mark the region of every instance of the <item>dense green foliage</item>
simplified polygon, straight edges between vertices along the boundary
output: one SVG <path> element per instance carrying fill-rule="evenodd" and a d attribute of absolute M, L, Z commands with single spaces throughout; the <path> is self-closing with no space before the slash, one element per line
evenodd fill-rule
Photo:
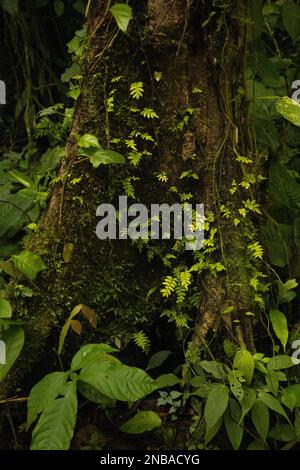
<path fill-rule="evenodd" d="M 53 343 L 62 370 L 45 367 L 28 387 L 27 412 L 26 440 L 31 435 L 31 449 L 103 448 L 115 429 L 126 444 L 127 435 L 143 434 L 162 448 L 215 449 L 287 449 L 300 446 L 300 388 L 298 359 L 292 356 L 300 341 L 299 305 L 300 245 L 300 103 L 299 86 L 292 88 L 293 82 L 300 78 L 300 3 L 288 0 L 252 0 L 247 12 L 242 11 L 238 20 L 247 29 L 247 56 L 243 63 L 236 102 L 237 110 L 242 102 L 247 111 L 237 116 L 233 128 L 232 155 L 239 165 L 241 178 L 230 180 L 227 200 L 215 200 L 215 209 L 205 215 L 205 238 L 203 250 L 185 253 L 183 239 L 167 245 L 137 239 L 133 243 L 149 262 L 160 260 L 162 278 L 147 292 L 146 301 L 160 306 L 158 322 L 153 330 L 141 321 L 128 336 L 113 335 L 107 343 L 90 343 L 83 334 L 86 322 L 97 332 L 97 315 L 91 307 L 74 301 Z M 57 171 L 63 158 L 77 100 L 81 92 L 84 55 L 88 46 L 85 1 L 30 1 L 23 10 L 17 1 L 0 0 L 6 35 L 2 42 L 9 53 L 2 65 L 15 74 L 1 77 L 16 96 L 0 109 L 1 148 L 0 179 L 0 338 L 7 345 L 6 364 L 0 364 L 0 383 L 8 376 L 24 346 L 23 318 L 14 318 L 14 307 L 35 296 L 39 277 L 47 268 L 47 260 L 25 246 L 26 240 L 36 233 L 53 188 L 62 177 Z M 105 89 L 105 122 L 101 123 L 107 141 L 101 145 L 98 136 L 88 133 L 76 133 L 77 152 L 74 166 L 88 161 L 94 172 L 108 164 L 112 194 L 118 186 L 133 202 L 142 177 L 141 164 L 151 159 L 157 145 L 155 127 L 162 119 L 148 90 L 149 85 L 138 76 L 125 88 L 122 76 L 114 75 Z M 251 321 L 256 346 L 247 344 L 241 333 L 241 319 L 236 315 L 234 302 L 223 305 L 215 332 L 197 350 L 191 334 L 203 296 L 204 278 L 210 276 L 215 279 L 227 272 L 228 262 L 223 251 L 220 220 L 239 228 L 242 234 L 249 279 L 250 304 L 243 315 Z M 194 168 L 195 154 L 190 154 L 181 175 L 182 187 L 168 186 L 170 174 L 152 168 L 156 186 L 168 187 L 167 194 L 182 204 L 193 199 L 193 188 L 201 176 Z M 114 135 L 109 123 L 123 96 L 130 105 L 130 133 L 121 137 Z M 96 427 L 84 442 L 76 443 L 76 431 L 85 426 L 78 403 L 103 416 L 104 432 Z M 210 11 L 199 29 L 212 28 L 219 31 L 226 24 L 231 1 L 210 3 Z M 108 11 L 121 34 L 129 34 L 135 11 L 125 3 L 114 2 Z M 174 137 L 187 133 L 196 108 L 189 107 L 182 111 L 173 127 Z M 83 338 L 80 350 L 64 356 L 66 343 L 76 334 Z M 164 76 L 158 69 L 150 79 L 156 86 L 163 86 Z M 64 245 L 63 260 L 67 264 L 72 258 L 73 244 Z M 42 21 L 46 14 L 54 26 L 45 31 Z M 193 88 L 194 99 L 204 99 L 201 89 Z M 162 343 L 165 330 L 170 325 L 169 344 Z M 228 336 L 218 331 L 219 323 L 227 325 Z M 60 26 L 69 16 L 71 20 L 62 34 Z M 68 184 L 77 187 L 81 177 L 74 177 Z M 10 420 L 15 448 L 18 443 Z M 19 59 L 24 53 L 28 59 L 20 65 Z M 8 397 L 0 406 L 15 401 Z M 77 202 L 82 205 L 82 196 L 76 195 Z M 29 16 L 35 27 L 28 28 Z"/>

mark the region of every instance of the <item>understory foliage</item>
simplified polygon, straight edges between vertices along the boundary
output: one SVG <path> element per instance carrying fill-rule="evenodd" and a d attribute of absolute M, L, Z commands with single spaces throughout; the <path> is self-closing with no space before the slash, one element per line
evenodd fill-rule
<path fill-rule="evenodd" d="M 54 343 L 62 370 L 42 371 L 27 393 L 22 389 L 18 398 L 27 404 L 27 423 L 20 435 L 20 442 L 31 436 L 30 449 L 102 449 L 110 446 L 116 434 L 124 443 L 138 433 L 156 448 L 220 449 L 289 449 L 300 445 L 300 387 L 297 349 L 300 344 L 299 301 L 300 255 L 300 103 L 300 81 L 298 62 L 300 50 L 300 3 L 292 0 L 255 0 L 247 2 L 236 18 L 245 33 L 246 46 L 235 101 L 238 112 L 230 126 L 233 134 L 231 150 L 240 170 L 240 178 L 232 178 L 225 201 L 217 199 L 204 218 L 205 239 L 201 250 L 185 252 L 185 240 L 159 244 L 152 240 L 139 239 L 131 242 L 150 263 L 160 263 L 162 278 L 149 289 L 145 301 L 159 303 L 159 321 L 153 330 L 144 320 L 129 337 L 113 336 L 107 343 L 86 341 L 84 333 L 86 320 L 94 333 L 98 332 L 97 312 L 88 305 L 73 303 Z M 6 346 L 6 364 L 0 364 L 0 383 L 9 374 L 26 341 L 21 319 L 14 317 L 14 302 L 35 296 L 38 277 L 47 267 L 47 259 L 25 248 L 25 240 L 38 230 L 39 221 L 54 186 L 62 178 L 57 170 L 65 155 L 65 147 L 83 80 L 83 62 L 89 39 L 85 15 L 89 13 L 85 1 L 31 1 L 23 11 L 16 1 L 0 0 L 2 19 L 7 26 L 6 45 L 11 54 L 15 44 L 23 43 L 31 58 L 8 84 L 17 90 L 15 101 L 0 109 L 0 122 L 2 130 L 0 173 L 0 339 Z M 139 75 L 127 84 L 126 77 L 116 74 L 105 77 L 104 123 L 105 141 L 90 133 L 76 133 L 77 152 L 75 165 L 87 162 L 95 172 L 107 164 L 110 172 L 112 199 L 119 189 L 132 202 L 136 202 L 143 179 L 142 165 L 154 162 L 158 145 L 156 129 L 162 118 L 151 95 L 151 86 L 163 87 L 165 78 L 161 70 L 153 70 L 149 82 Z M 243 240 L 251 300 L 247 310 L 237 315 L 235 302 L 222 305 L 214 332 L 196 349 L 192 337 L 198 311 L 206 293 L 206 279 L 226 276 L 228 262 L 223 250 L 221 227 L 224 222 L 240 230 Z M 164 188 L 169 197 L 183 206 L 194 199 L 194 188 L 201 178 L 201 171 L 192 164 L 198 156 L 193 152 L 186 156 L 179 186 L 172 185 L 172 169 L 159 170 L 153 166 L 151 176 L 157 188 Z M 200 30 L 229 32 L 227 25 L 232 1 L 211 2 L 203 20 L 197 26 Z M 111 2 L 107 13 L 120 34 L 130 34 L 135 4 Z M 57 43 L 37 25 L 46 11 L 57 30 L 66 17 L 72 17 L 69 29 L 61 39 L 67 46 L 69 56 L 60 54 Z M 178 113 L 178 122 L 172 124 L 174 139 L 188 132 L 197 108 L 188 107 Z M 126 98 L 130 124 L 125 135 L 115 135 L 111 123 Z M 85 406 L 95 417 L 95 426 L 83 442 L 77 439 L 83 420 Z M 65 346 L 73 335 L 82 337 L 82 343 L 71 359 L 64 357 Z M 246 317 L 253 324 L 254 345 L 246 344 L 241 327 Z M 33 13 L 41 50 L 31 44 L 37 39 L 28 28 L 28 16 Z M 73 245 L 69 243 L 64 246 L 63 259 L 67 264 L 72 257 Z M 193 88 L 194 101 L 206 99 L 200 88 Z M 20 447 L 9 413 L 9 423 L 16 448 Z M 15 70 L 21 65 L 13 56 L 7 66 Z M 103 428 L 97 428 L 97 411 L 102 415 Z M 68 180 L 70 187 L 80 184 L 80 177 Z M 15 401 L 9 397 L 1 406 Z M 222 69 L 224 56 L 217 65 Z M 83 196 L 75 196 L 79 205 Z"/>

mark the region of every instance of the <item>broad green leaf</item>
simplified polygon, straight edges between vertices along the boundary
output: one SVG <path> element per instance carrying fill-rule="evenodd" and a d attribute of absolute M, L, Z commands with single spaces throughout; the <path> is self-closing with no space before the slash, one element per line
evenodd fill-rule
<path fill-rule="evenodd" d="M 271 358 L 267 364 L 267 367 L 270 368 L 277 370 L 291 368 L 289 367 L 293 367 L 296 365 L 293 361 L 291 357 L 286 355 L 279 355 Z"/>
<path fill-rule="evenodd" d="M 27 430 L 33 422 L 34 422 L 38 415 L 40 413 L 52 403 L 52 402 L 63 390 L 68 378 L 68 372 L 55 372 L 47 375 L 31 389 L 28 400 L 27 405 Z"/>
<path fill-rule="evenodd" d="M 102 408 L 104 409 L 115 406 L 115 400 L 112 399 L 104 395 L 87 383 L 83 382 L 80 380 L 78 380 L 77 385 L 77 389 L 85 398 L 94 403 L 98 404 Z"/>
<path fill-rule="evenodd" d="M 296 434 L 294 429 L 291 425 L 287 424 L 277 424 L 271 429 L 270 430 L 268 434 L 268 438 L 283 442 L 288 442 L 292 441 L 297 440 Z"/>
<path fill-rule="evenodd" d="M 249 385 L 251 384 L 252 378 L 253 376 L 255 363 L 253 358 L 250 352 L 245 349 L 240 349 L 236 354 L 233 361 L 234 367 L 240 371 L 242 373 L 246 380 Z"/>
<path fill-rule="evenodd" d="M 92 355 L 96 353 L 98 354 L 118 352 L 118 350 L 114 348 L 109 345 L 102 343 L 91 343 L 93 344 L 88 344 L 80 348 L 80 349 L 74 356 L 71 363 L 71 370 L 74 371 L 81 369 L 85 364 L 87 359 Z"/>
<path fill-rule="evenodd" d="M 0 382 L 2 381 L 9 371 L 18 357 L 22 349 L 24 342 L 24 333 L 23 329 L 19 326 L 11 326 L 2 334 L 0 339 L 4 342 L 6 349 L 6 364 L 0 364 Z"/>
<path fill-rule="evenodd" d="M 268 393 L 261 391 L 258 394 L 258 398 L 270 409 L 275 412 L 278 413 L 284 417 L 289 421 L 289 420 L 285 412 L 278 399 L 277 399 Z"/>
<path fill-rule="evenodd" d="M 206 404 L 205 409 L 204 415 L 206 424 L 206 433 L 205 442 L 208 442 L 209 431 L 216 425 L 225 412 L 228 405 L 229 395 L 229 388 L 222 384 L 216 384 L 209 393 Z"/>
<path fill-rule="evenodd" d="M 289 281 L 287 281 L 284 285 L 280 280 L 275 281 L 278 289 L 277 298 L 277 300 L 278 304 L 287 303 L 292 301 L 296 296 L 296 295 L 295 291 L 288 287 L 289 285 Z"/>
<path fill-rule="evenodd" d="M 285 286 L 287 290 L 291 290 L 296 288 L 299 284 L 296 280 L 296 279 L 292 278 L 294 279 L 289 279 L 284 283 L 284 287 Z"/>
<path fill-rule="evenodd" d="M 164 374 L 154 380 L 156 381 L 154 381 L 157 386 L 157 388 L 171 387 L 179 383 L 180 383 L 180 379 L 174 375 L 172 374 Z"/>
<path fill-rule="evenodd" d="M 132 18 L 132 8 L 128 5 L 124 3 L 117 3 L 111 7 L 110 11 L 115 19 L 119 28 L 124 32 L 126 32 L 128 27 L 129 22 Z"/>
<path fill-rule="evenodd" d="M 101 148 L 98 141 L 97 137 L 93 135 L 89 134 L 84 134 L 84 135 L 79 137 L 77 142 L 79 146 L 80 147 L 85 148 L 94 147 Z"/>
<path fill-rule="evenodd" d="M 201 367 L 207 372 L 217 379 L 221 380 L 225 379 L 227 375 L 224 369 L 223 364 L 215 361 L 207 361 L 205 360 L 200 362 Z"/>
<path fill-rule="evenodd" d="M 279 114 L 280 114 L 286 119 L 291 122 L 295 125 L 299 127 L 300 125 L 300 106 L 297 102 L 290 98 L 286 96 L 278 99 L 276 103 L 276 108 Z"/>
<path fill-rule="evenodd" d="M 257 451 L 266 450 L 265 445 L 260 441 L 252 441 L 246 449 L 252 451 L 250 450 Z"/>
<path fill-rule="evenodd" d="M 251 410 L 251 415 L 253 423 L 259 435 L 264 442 L 266 442 L 266 438 L 269 430 L 269 412 L 268 408 L 262 401 L 258 399 L 253 406 Z"/>
<path fill-rule="evenodd" d="M 266 378 L 266 382 L 274 396 L 277 397 L 279 387 L 278 372 L 271 368 L 269 368 L 267 369 Z"/>
<path fill-rule="evenodd" d="M 223 415 L 215 424 L 215 425 L 208 429 L 206 429 L 205 440 L 205 445 L 206 445 L 213 439 L 220 429 L 222 425 L 223 419 Z"/>
<path fill-rule="evenodd" d="M 46 268 L 46 267 L 41 257 L 37 255 L 30 251 L 24 250 L 18 255 L 12 256 L 12 261 L 16 267 L 18 269 L 29 279 L 33 281 L 36 279 L 38 273 Z"/>
<path fill-rule="evenodd" d="M 241 403 L 242 412 L 241 419 L 243 419 L 246 415 L 251 410 L 253 406 L 256 401 L 256 392 L 254 389 L 250 388 L 246 388 L 244 391 L 244 396 Z"/>
<path fill-rule="evenodd" d="M 299 6 L 292 2 L 291 2 L 284 5 L 283 8 L 282 12 L 283 22 L 286 29 L 295 44 L 300 38 L 300 6 Z"/>
<path fill-rule="evenodd" d="M 272 326 L 277 337 L 280 341 L 285 351 L 289 334 L 288 331 L 288 327 L 286 318 L 284 314 L 278 310 L 273 309 L 272 311 L 271 309 L 269 314 L 272 325 Z"/>
<path fill-rule="evenodd" d="M 189 382 L 191 386 L 196 387 L 200 387 L 204 385 L 207 379 L 206 379 L 205 375 L 201 376 L 198 375 L 191 378 Z"/>
<path fill-rule="evenodd" d="M 240 408 L 236 401 L 231 399 L 230 401 L 230 405 L 227 409 L 224 416 L 224 422 L 227 433 L 231 443 L 234 450 L 238 450 L 241 444 L 242 439 L 244 431 L 243 426 L 243 422 L 241 418 L 242 413 Z"/>
<path fill-rule="evenodd" d="M 94 168 L 96 168 L 101 164 L 121 164 L 125 163 L 125 159 L 122 155 L 117 152 L 110 150 L 106 150 L 100 149 L 102 150 L 96 150 L 90 158 L 90 162 L 91 162 Z"/>
<path fill-rule="evenodd" d="M 160 427 L 162 423 L 160 416 L 156 413 L 152 411 L 143 411 L 139 412 L 120 427 L 120 431 L 131 434 L 140 434 L 146 432 L 151 431 L 155 428 Z"/>
<path fill-rule="evenodd" d="M 159 367 L 172 353 L 173 352 L 166 350 L 162 350 L 164 351 L 160 351 L 152 355 L 150 359 L 146 368 L 146 371 L 149 370 Z"/>
<path fill-rule="evenodd" d="M 77 405 L 76 382 L 68 383 L 65 389 L 65 396 L 52 401 L 52 402 L 42 413 L 36 426 L 33 431 L 32 436 L 31 450 L 68 450 L 73 436 L 77 413 Z"/>
<path fill-rule="evenodd" d="M 25 187 L 27 188 L 31 188 L 34 187 L 34 183 L 29 176 L 24 173 L 22 173 L 17 170 L 14 170 L 9 172 L 12 177 L 14 178 Z"/>
<path fill-rule="evenodd" d="M 12 309 L 9 302 L 6 300 L 2 298 L 0 298 L 0 319 L 9 318 L 11 318 L 12 314 Z"/>
<path fill-rule="evenodd" d="M 158 388 L 157 384 L 155 382 L 147 373 L 140 369 L 133 367 L 129 367 L 123 364 L 117 364 L 109 362 L 105 362 L 99 365 L 92 364 L 87 367 L 82 369 L 79 376 L 80 380 L 90 384 L 99 391 L 110 398 L 122 401 L 135 401 L 151 393 Z"/>
<path fill-rule="evenodd" d="M 237 371 L 230 371 L 228 374 L 228 380 L 232 394 L 240 401 L 242 400 L 244 395 L 244 391 L 242 385 L 237 376 Z"/>
<path fill-rule="evenodd" d="M 295 384 L 289 386 L 284 389 L 281 398 L 282 403 L 286 406 L 292 411 L 295 407 L 300 407 L 300 384 Z"/>

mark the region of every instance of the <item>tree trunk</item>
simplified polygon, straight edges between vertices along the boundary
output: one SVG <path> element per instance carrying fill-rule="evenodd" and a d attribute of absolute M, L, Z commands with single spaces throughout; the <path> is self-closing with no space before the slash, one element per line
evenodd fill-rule
<path fill-rule="evenodd" d="M 89 10 L 89 35 L 85 57 L 81 95 L 77 101 L 72 128 L 66 148 L 66 154 L 60 170 L 61 182 L 54 187 L 48 207 L 39 224 L 39 231 L 27 240 L 27 248 L 41 254 L 48 268 L 39 277 L 34 298 L 16 306 L 18 317 L 25 321 L 26 342 L 22 354 L 0 389 L 1 399 L 15 394 L 15 387 L 28 380 L 30 374 L 38 375 L 42 359 L 45 370 L 45 351 L 49 351 L 49 368 L 53 367 L 59 332 L 75 304 L 83 303 L 95 309 L 98 319 L 97 331 L 92 331 L 88 325 L 84 325 L 83 339 L 69 333 L 65 349 L 66 364 L 71 353 L 85 340 L 106 340 L 118 337 L 125 345 L 133 333 L 142 329 L 149 331 L 159 320 L 162 309 L 159 289 L 147 300 L 147 292 L 154 286 L 160 286 L 163 276 L 170 274 L 158 255 L 148 262 L 147 251 L 128 240 L 100 241 L 95 235 L 97 206 L 104 202 L 117 203 L 118 196 L 124 194 L 124 180 L 134 183 L 136 200 L 146 204 L 175 202 L 176 194 L 170 188 L 177 187 L 179 195 L 191 191 L 193 203 L 204 202 L 207 214 L 212 211 L 215 217 L 215 249 L 210 256 L 211 262 L 220 261 L 227 270 L 216 275 L 208 270 L 199 280 L 200 304 L 194 311 L 195 328 L 189 350 L 190 357 L 196 357 L 212 329 L 218 335 L 228 335 L 236 341 L 253 347 L 252 329 L 244 313 L 252 307 L 249 286 L 250 270 L 246 261 L 247 248 L 242 230 L 221 215 L 221 204 L 229 203 L 233 213 L 240 207 L 240 196 L 230 196 L 229 191 L 233 179 L 238 179 L 241 171 L 236 159 L 236 153 L 250 151 L 245 135 L 247 112 L 242 123 L 237 117 L 246 106 L 247 96 L 236 97 L 245 64 L 247 2 L 237 0 L 224 7 L 190 0 L 149 0 L 145 2 L 133 2 L 134 17 L 127 35 L 118 30 L 105 2 L 92 1 Z M 78 163 L 76 134 L 90 133 L 97 136 L 102 146 L 128 153 L 125 141 L 135 132 L 147 133 L 153 137 L 155 144 L 147 142 L 142 148 L 151 152 L 151 156 L 144 155 L 139 165 L 107 166 L 94 169 L 89 162 Z M 130 96 L 130 84 L 141 81 L 144 85 L 144 95 L 138 102 Z M 147 119 L 132 110 L 133 106 L 153 109 L 159 118 Z M 200 179 L 187 185 L 180 176 L 185 170 L 193 170 Z M 68 242 L 74 245 L 73 258 L 66 263 L 63 258 L 63 250 Z M 233 307 L 232 319 L 229 315 L 224 322 L 220 313 L 229 306 Z M 107 99 L 114 95 L 114 112 L 108 112 Z M 157 174 L 165 172 L 169 177 L 166 183 L 158 182 Z M 180 259 L 189 264 L 193 255 L 183 252 Z M 231 325 L 234 318 L 241 321 L 237 332 Z M 168 243 L 162 245 L 163 254 L 168 253 Z M 207 25 L 202 24 L 209 17 Z"/>

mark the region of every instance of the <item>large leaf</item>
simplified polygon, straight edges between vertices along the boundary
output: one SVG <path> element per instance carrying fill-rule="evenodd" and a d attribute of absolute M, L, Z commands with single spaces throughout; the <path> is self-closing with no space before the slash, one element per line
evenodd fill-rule
<path fill-rule="evenodd" d="M 242 412 L 241 419 L 243 419 L 247 413 L 251 410 L 253 406 L 256 401 L 256 392 L 254 389 L 250 388 L 246 388 L 244 391 L 244 395 L 241 404 Z"/>
<path fill-rule="evenodd" d="M 244 391 L 240 381 L 238 378 L 239 371 L 230 371 L 228 374 L 228 380 L 232 394 L 240 401 L 242 400 L 244 395 Z"/>
<path fill-rule="evenodd" d="M 300 6 L 299 6 L 292 2 L 290 2 L 283 6 L 282 14 L 283 18 L 283 22 L 286 29 L 295 44 L 300 38 Z"/>
<path fill-rule="evenodd" d="M 1 341 L 3 341 L 5 345 L 6 351 L 6 364 L 0 364 L 0 382 L 2 381 L 9 371 L 18 357 L 22 349 L 24 342 L 24 333 L 23 329 L 19 326 L 10 326 L 9 329 L 4 332 L 1 336 Z"/>
<path fill-rule="evenodd" d="M 287 424 L 277 424 L 269 431 L 268 436 L 270 438 L 278 441 L 285 442 L 296 441 L 297 439 L 295 431 L 292 426 L 291 426 Z"/>
<path fill-rule="evenodd" d="M 104 164 L 113 164 L 111 163 L 118 164 L 116 163 L 121 164 L 125 163 L 125 158 L 119 153 L 111 150 L 107 150 L 101 149 L 100 150 L 96 150 L 90 158 L 90 160 L 94 168 L 97 168 L 99 165 Z"/>
<path fill-rule="evenodd" d="M 292 357 L 287 355 L 279 355 L 271 358 L 267 364 L 267 367 L 270 368 L 277 370 L 286 369 L 292 367 L 296 365 L 293 361 Z"/>
<path fill-rule="evenodd" d="M 229 395 L 229 388 L 222 384 L 215 384 L 209 393 L 206 404 L 205 409 L 204 415 L 206 424 L 206 433 L 205 442 L 208 443 L 208 437 L 210 437 L 210 431 L 218 422 L 225 412 L 228 405 Z"/>
<path fill-rule="evenodd" d="M 217 379 L 221 380 L 225 379 L 227 374 L 226 373 L 223 364 L 215 361 L 207 361 L 205 360 L 200 362 L 201 367 L 207 372 Z"/>
<path fill-rule="evenodd" d="M 285 351 L 289 334 L 288 329 L 287 320 L 284 314 L 278 310 L 273 309 L 272 311 L 271 309 L 269 314 L 272 325 L 272 326 L 277 337 L 280 341 Z"/>
<path fill-rule="evenodd" d="M 69 383 L 65 388 L 65 396 L 52 401 L 52 403 L 43 411 L 35 428 L 32 434 L 31 450 L 68 450 L 73 436 L 77 413 L 76 383 Z"/>
<path fill-rule="evenodd" d="M 115 405 L 115 400 L 112 399 L 106 396 L 101 393 L 96 389 L 87 383 L 80 380 L 77 383 L 77 389 L 85 398 L 94 403 L 98 404 L 101 408 L 105 409 L 111 407 Z"/>
<path fill-rule="evenodd" d="M 10 305 L 8 301 L 2 298 L 0 298 L 0 319 L 9 318 L 11 318 L 12 312 L 11 306 Z"/>
<path fill-rule="evenodd" d="M 266 439 L 269 429 L 269 412 L 268 408 L 261 400 L 257 400 L 253 406 L 251 410 L 251 415 L 253 423 L 259 435 L 265 443 Z"/>
<path fill-rule="evenodd" d="M 91 134 L 84 134 L 84 135 L 79 137 L 78 139 L 78 143 L 79 147 L 83 148 L 87 148 L 92 147 L 101 148 L 98 141 L 97 137 Z"/>
<path fill-rule="evenodd" d="M 24 250 L 18 255 L 12 256 L 12 260 L 17 269 L 19 269 L 28 279 L 32 280 L 36 279 L 38 273 L 46 268 L 46 267 L 41 257 L 37 255 L 30 251 Z"/>
<path fill-rule="evenodd" d="M 286 96 L 287 97 L 279 98 L 276 103 L 276 108 L 278 112 L 279 113 L 286 119 L 291 122 L 295 125 L 299 127 L 300 125 L 300 106 L 297 102 L 290 98 Z"/>
<path fill-rule="evenodd" d="M 248 384 L 251 384 L 252 379 L 254 371 L 254 367 L 255 365 L 254 360 L 250 352 L 245 349 L 240 349 L 236 354 L 233 361 L 234 367 L 240 371 L 242 373 L 246 380 Z"/>
<path fill-rule="evenodd" d="M 289 420 L 285 412 L 278 399 L 277 399 L 268 393 L 261 391 L 260 391 L 258 395 L 259 400 L 260 400 L 270 409 L 281 415 L 287 419 L 289 422 Z"/>
<path fill-rule="evenodd" d="M 295 407 L 300 407 L 300 384 L 295 384 L 289 386 L 285 388 L 282 394 L 281 399 L 282 403 L 286 406 L 292 411 Z"/>
<path fill-rule="evenodd" d="M 171 387 L 179 383 L 180 383 L 180 379 L 173 374 L 163 374 L 155 379 L 155 382 L 157 386 L 157 388 Z"/>
<path fill-rule="evenodd" d="M 79 376 L 80 380 L 89 384 L 108 397 L 122 401 L 135 401 L 149 394 L 158 388 L 157 384 L 154 381 L 147 373 L 140 369 L 133 367 L 129 367 L 123 364 L 118 364 L 109 362 L 105 362 L 99 365 L 93 363 L 87 367 L 82 369 Z"/>
<path fill-rule="evenodd" d="M 71 370 L 74 371 L 81 369 L 86 363 L 89 357 L 104 353 L 118 352 L 118 350 L 114 348 L 107 344 L 101 343 L 96 344 L 91 343 L 86 345 L 81 348 L 74 356 L 71 363 Z"/>
<path fill-rule="evenodd" d="M 242 439 L 244 431 L 242 417 L 241 409 L 235 400 L 231 399 L 230 401 L 230 405 L 227 409 L 224 416 L 224 422 L 227 433 L 234 450 L 238 450 L 241 444 Z"/>
<path fill-rule="evenodd" d="M 159 367 L 172 353 L 171 351 L 166 350 L 162 350 L 152 355 L 149 360 L 146 370 L 148 370 Z"/>
<path fill-rule="evenodd" d="M 160 427 L 162 423 L 160 416 L 156 413 L 152 411 L 141 411 L 134 416 L 121 426 L 120 429 L 122 431 L 131 434 L 139 434 L 153 430 L 155 428 Z"/>
<path fill-rule="evenodd" d="M 119 28 L 124 32 L 126 32 L 128 27 L 129 22 L 132 18 L 132 10 L 130 6 L 124 3 L 117 3 L 111 7 L 110 10 L 115 19 L 117 23 Z"/>
<path fill-rule="evenodd" d="M 68 372 L 55 372 L 47 375 L 31 389 L 28 400 L 27 407 L 27 429 L 34 422 L 38 415 L 40 413 L 49 406 L 52 402 L 63 390 L 68 378 Z"/>

